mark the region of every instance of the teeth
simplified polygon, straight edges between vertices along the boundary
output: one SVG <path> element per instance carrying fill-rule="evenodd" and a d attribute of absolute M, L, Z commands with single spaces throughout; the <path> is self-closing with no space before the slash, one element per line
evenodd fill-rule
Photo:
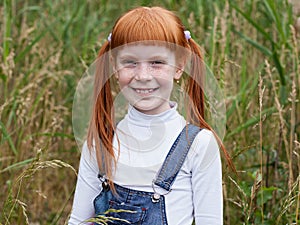
<path fill-rule="evenodd" d="M 156 89 L 135 89 L 136 92 L 142 94 L 147 94 L 151 93 Z"/>

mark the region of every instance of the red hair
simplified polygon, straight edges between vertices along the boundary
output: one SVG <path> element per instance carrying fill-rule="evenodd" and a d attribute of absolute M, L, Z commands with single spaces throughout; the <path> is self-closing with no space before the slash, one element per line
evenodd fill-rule
<path fill-rule="evenodd" d="M 87 139 L 89 149 L 96 147 L 97 158 L 99 167 L 111 182 L 112 172 L 112 168 L 115 164 L 117 160 L 113 148 L 113 139 L 115 127 L 113 108 L 113 99 L 110 76 L 109 61 L 108 51 L 126 44 L 141 41 L 161 41 L 174 44 L 182 47 L 192 52 L 192 59 L 190 76 L 187 81 L 186 91 L 193 104 L 188 105 L 187 121 L 206 129 L 210 130 L 214 133 L 230 167 L 234 169 L 232 162 L 223 144 L 216 134 L 204 119 L 204 110 L 205 110 L 203 85 L 204 81 L 204 64 L 202 55 L 199 47 L 193 39 L 187 40 L 184 34 L 184 27 L 180 19 L 172 12 L 160 7 L 138 7 L 126 13 L 117 20 L 113 28 L 110 42 L 106 41 L 100 50 L 98 56 L 98 63 L 96 71 L 94 89 L 94 104 Z"/>

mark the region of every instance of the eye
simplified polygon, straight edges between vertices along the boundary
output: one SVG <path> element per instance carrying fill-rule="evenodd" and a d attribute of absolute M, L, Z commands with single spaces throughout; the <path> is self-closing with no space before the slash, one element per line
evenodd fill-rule
<path fill-rule="evenodd" d="M 154 60 L 149 63 L 153 66 L 161 66 L 165 64 L 166 64 L 166 62 L 162 60 Z"/>
<path fill-rule="evenodd" d="M 130 67 L 135 67 L 137 64 L 138 63 L 134 60 L 127 59 L 129 60 L 125 59 L 127 60 L 123 60 L 121 63 L 123 67 L 132 68 Z"/>

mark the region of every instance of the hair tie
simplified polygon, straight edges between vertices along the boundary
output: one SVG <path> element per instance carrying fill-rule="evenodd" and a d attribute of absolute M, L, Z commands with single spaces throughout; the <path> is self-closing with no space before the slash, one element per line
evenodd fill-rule
<path fill-rule="evenodd" d="M 186 40 L 189 41 L 187 40 L 191 39 L 191 35 L 190 31 L 186 30 L 184 32 Z"/>
<path fill-rule="evenodd" d="M 108 42 L 111 42 L 112 33 L 109 33 L 109 34 L 107 38 Z"/>

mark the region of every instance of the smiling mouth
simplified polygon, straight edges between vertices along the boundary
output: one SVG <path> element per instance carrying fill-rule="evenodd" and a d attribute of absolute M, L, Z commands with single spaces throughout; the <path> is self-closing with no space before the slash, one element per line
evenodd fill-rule
<path fill-rule="evenodd" d="M 132 88 L 133 90 L 139 94 L 150 94 L 159 89 L 157 88 Z"/>

